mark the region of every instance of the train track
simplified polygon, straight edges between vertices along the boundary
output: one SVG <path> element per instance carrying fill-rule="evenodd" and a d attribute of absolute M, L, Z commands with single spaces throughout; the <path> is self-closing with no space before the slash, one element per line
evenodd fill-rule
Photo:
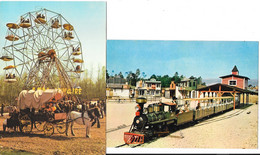
<path fill-rule="evenodd" d="M 106 133 L 114 132 L 115 131 L 128 127 L 132 126 L 130 125 L 126 125 L 124 124 L 117 127 L 118 128 L 107 129 Z"/>
<path fill-rule="evenodd" d="M 131 147 L 129 148 L 134 148 L 144 145 L 142 144 L 129 144 L 131 145 L 127 144 L 122 144 L 115 147 L 116 148 L 122 148 L 126 146 Z"/>

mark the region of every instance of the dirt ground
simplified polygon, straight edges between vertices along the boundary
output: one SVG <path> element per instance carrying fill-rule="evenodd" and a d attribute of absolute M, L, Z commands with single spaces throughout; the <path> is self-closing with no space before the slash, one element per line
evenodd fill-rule
<path fill-rule="evenodd" d="M 91 135 L 91 138 L 86 138 L 85 135 L 86 133 L 85 126 L 83 125 L 74 124 L 74 130 L 75 136 L 72 136 L 70 132 L 68 137 L 64 134 L 59 134 L 55 128 L 54 134 L 50 137 L 43 136 L 43 132 L 39 132 L 35 128 L 31 134 L 23 134 L 19 132 L 10 131 L 6 133 L 3 133 L 3 126 L 2 128 L 3 120 L 8 116 L 0 117 L 0 152 L 7 154 L 17 154 L 15 153 L 24 154 L 31 154 L 29 153 L 36 154 L 82 154 L 97 155 L 101 155 L 105 154 L 106 150 L 106 146 L 105 139 L 106 137 L 105 132 L 106 126 L 105 122 L 106 118 L 100 119 L 101 128 L 97 128 L 97 123 L 92 127 L 90 131 Z"/>
<path fill-rule="evenodd" d="M 175 148 L 180 148 L 221 149 L 258 149 L 258 104 L 250 104 L 250 106 L 234 110 L 229 111 L 225 113 L 206 119 L 202 120 L 197 124 L 193 125 L 185 126 L 178 130 L 164 137 L 157 138 L 157 139 L 143 145 L 134 148 Z M 134 103 L 127 103 L 123 104 L 113 103 L 109 103 L 107 111 L 108 115 L 107 118 L 107 140 L 108 154 L 110 149 L 116 152 L 118 148 L 114 148 L 123 144 L 124 144 L 123 136 L 124 132 L 128 131 L 133 120 L 135 113 L 134 107 L 137 105 Z M 111 118 L 114 118 L 116 114 L 118 114 L 122 117 L 115 119 L 111 120 Z M 125 147 L 120 147 L 118 151 L 129 148 L 128 146 L 123 146 Z M 120 108 L 120 110 L 115 113 L 114 110 Z M 133 148 L 131 151 L 135 152 Z"/>

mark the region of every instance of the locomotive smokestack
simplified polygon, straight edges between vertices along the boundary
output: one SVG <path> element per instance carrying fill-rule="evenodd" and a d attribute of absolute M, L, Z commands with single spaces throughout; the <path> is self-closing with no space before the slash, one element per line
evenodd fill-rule
<path fill-rule="evenodd" d="M 136 97 L 136 102 L 140 107 L 139 111 L 142 115 L 143 111 L 143 108 L 145 103 L 147 103 L 147 99 L 144 97 L 138 97 L 137 99 Z"/>

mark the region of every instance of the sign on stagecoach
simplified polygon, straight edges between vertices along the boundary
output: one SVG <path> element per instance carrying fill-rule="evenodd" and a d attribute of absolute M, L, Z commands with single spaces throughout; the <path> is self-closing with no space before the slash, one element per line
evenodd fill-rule
<path fill-rule="evenodd" d="M 65 94 L 67 94 L 72 95 L 70 94 L 75 95 L 81 95 L 82 93 L 82 89 L 79 87 L 75 88 L 71 88 L 73 89 L 67 88 L 56 88 L 56 89 L 60 90 Z M 44 88 L 39 87 L 37 88 L 33 87 L 32 90 L 41 90 L 46 91 L 44 90 L 49 90 L 49 88 L 42 87 Z"/>

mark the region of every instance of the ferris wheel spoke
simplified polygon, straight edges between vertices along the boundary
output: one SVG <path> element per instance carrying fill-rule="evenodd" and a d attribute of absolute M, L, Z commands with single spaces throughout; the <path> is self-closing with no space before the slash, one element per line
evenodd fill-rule
<path fill-rule="evenodd" d="M 18 30 L 16 28 L 15 31 L 13 29 L 9 29 L 9 33 L 14 35 L 20 39 L 20 40 L 24 40 L 22 39 L 26 36 L 20 36 L 18 33 L 17 35 Z"/>
<path fill-rule="evenodd" d="M 22 52 L 20 51 L 22 50 L 17 49 L 19 48 L 14 47 L 16 51 L 20 52 L 21 54 L 31 60 L 32 60 L 32 59 Z"/>
<path fill-rule="evenodd" d="M 3 49 L 9 48 L 15 46 L 22 45 L 26 43 L 27 42 L 21 42 L 19 43 L 13 44 L 3 47 Z"/>
<path fill-rule="evenodd" d="M 48 81 L 50 77 L 49 76 L 52 69 L 54 65 L 54 63 L 52 59 L 48 64 L 47 63 L 46 69 L 43 70 L 43 74 L 41 78 L 42 87 L 45 86 L 47 79 Z"/>
<path fill-rule="evenodd" d="M 26 85 L 30 85 L 33 81 L 34 79 L 38 77 L 37 73 L 38 74 L 39 71 L 40 73 L 40 65 L 36 65 L 38 64 L 38 60 L 37 62 L 35 62 L 34 66 L 30 69 L 29 74 L 27 78 Z"/>
<path fill-rule="evenodd" d="M 8 52 L 9 54 L 15 56 L 13 57 L 19 60 L 22 61 L 20 58 L 15 55 L 14 55 L 9 51 L 6 50 L 7 54 Z"/>
<path fill-rule="evenodd" d="M 36 45 L 36 47 L 40 46 L 40 44 L 37 39 L 38 37 L 38 35 L 33 35 L 36 36 L 32 38 L 28 41 L 31 42 L 32 42 L 33 45 L 32 46 L 34 50 L 34 45 Z M 37 49 L 38 52 L 40 49 Z"/>
<path fill-rule="evenodd" d="M 49 29 L 45 31 L 41 36 L 43 41 L 46 47 L 47 45 L 48 47 L 49 42 L 48 44 L 49 39 L 51 39 L 49 36 Z"/>

